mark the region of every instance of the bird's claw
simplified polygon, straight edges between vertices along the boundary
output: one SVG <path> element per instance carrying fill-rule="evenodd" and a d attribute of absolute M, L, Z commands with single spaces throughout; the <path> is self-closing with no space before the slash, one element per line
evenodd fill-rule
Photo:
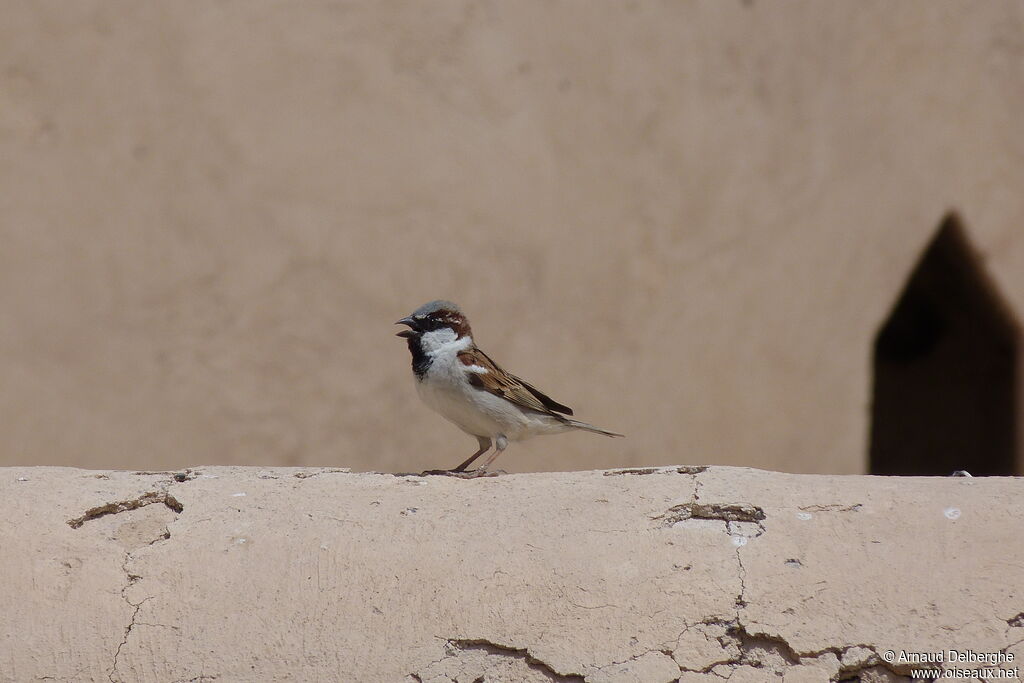
<path fill-rule="evenodd" d="M 480 468 L 468 471 L 448 470 L 429 470 L 422 472 L 422 476 L 436 475 L 443 476 L 447 476 L 465 479 L 472 479 L 484 477 L 494 477 L 503 474 L 507 474 L 507 472 L 500 470 L 484 470 Z"/>

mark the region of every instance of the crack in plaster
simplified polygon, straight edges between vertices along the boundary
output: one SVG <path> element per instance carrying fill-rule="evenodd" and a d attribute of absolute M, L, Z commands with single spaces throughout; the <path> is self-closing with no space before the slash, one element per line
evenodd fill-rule
<path fill-rule="evenodd" d="M 837 669 L 830 677 L 830 681 L 859 680 L 858 675 L 869 669 L 880 668 L 890 674 L 901 677 L 910 670 L 886 663 L 878 654 L 874 646 L 863 644 L 846 645 L 841 647 L 833 646 L 801 653 L 791 646 L 785 638 L 780 635 L 763 632 L 751 633 L 742 622 L 742 614 L 747 605 L 746 596 L 746 570 L 742 560 L 742 545 L 736 549 L 740 587 L 736 602 L 736 615 L 734 621 L 727 627 L 726 638 L 731 638 L 740 655 L 731 661 L 718 662 L 706 668 L 703 672 L 708 672 L 716 666 L 751 666 L 755 668 L 763 668 L 766 662 L 753 656 L 754 651 L 774 652 L 789 666 L 804 666 L 818 664 L 821 658 L 831 655 L 835 658 Z M 729 650 L 729 643 L 719 638 L 724 650 Z"/>
<path fill-rule="evenodd" d="M 635 662 L 648 656 L 655 653 L 663 655 L 674 661 L 674 650 L 665 646 L 649 649 L 620 661 L 615 661 L 595 667 L 598 673 L 604 673 L 606 670 Z M 583 677 L 584 681 L 588 680 L 588 677 Z M 680 666 L 680 673 L 682 671 Z"/>
<path fill-rule="evenodd" d="M 705 626 L 715 625 L 726 628 L 725 636 L 717 638 L 725 653 L 731 651 L 738 653 L 697 670 L 680 666 L 680 672 L 691 671 L 710 674 L 729 679 L 736 667 L 747 666 L 760 669 L 765 667 L 764 658 L 755 655 L 759 652 L 774 653 L 788 667 L 818 664 L 819 659 L 830 655 L 836 659 L 836 672 L 829 677 L 831 681 L 849 680 L 867 669 L 879 668 L 898 677 L 902 674 L 879 657 L 873 646 L 857 644 L 840 647 L 831 647 L 809 652 L 797 652 L 782 636 L 765 633 L 750 633 L 742 622 L 742 613 L 747 606 L 746 595 L 747 571 L 743 562 L 742 551 L 746 544 L 738 543 L 735 548 L 739 589 L 735 602 L 735 617 L 729 622 L 714 617 L 698 623 Z M 748 503 L 716 504 L 700 502 L 700 478 L 694 475 L 695 487 L 691 503 L 674 506 L 661 516 L 667 526 L 688 519 L 716 520 L 725 521 L 725 533 L 732 538 L 737 533 L 743 536 L 740 524 L 756 524 L 757 532 L 753 537 L 761 536 L 766 531 L 762 522 L 767 518 L 762 508 Z M 853 505 L 830 504 L 805 506 L 799 509 L 823 512 L 857 512 L 864 506 L 858 503 Z M 724 677 L 713 669 L 728 665 L 734 670 Z"/>
<path fill-rule="evenodd" d="M 498 643 L 485 639 L 446 639 L 445 643 L 449 653 L 442 659 L 431 663 L 431 666 L 451 657 L 457 658 L 460 652 L 467 651 L 481 651 L 489 655 L 511 658 L 524 662 L 530 669 L 539 673 L 549 680 L 558 683 L 585 683 L 585 679 L 582 675 L 575 673 L 562 673 L 556 670 L 550 665 L 531 654 L 528 648 L 518 648 Z M 417 673 L 410 673 L 408 676 L 418 683 L 422 683 L 422 676 Z M 482 681 L 484 676 L 479 676 L 475 681 Z"/>
<path fill-rule="evenodd" d="M 736 546 L 735 551 L 738 567 L 738 577 L 740 585 L 740 589 L 735 601 L 737 622 L 739 622 L 740 612 L 747 604 L 745 597 L 746 593 L 746 570 L 742 560 L 741 550 L 742 546 Z M 726 523 L 726 533 L 731 536 L 731 531 L 729 528 L 729 523 Z"/>
<path fill-rule="evenodd" d="M 1023 638 L 1011 643 L 1010 643 L 998 651 L 1006 655 L 1010 649 L 1015 647 L 1020 644 L 1024 643 L 1024 638 Z M 1009 632 L 1007 629 L 1007 636 Z"/>
<path fill-rule="evenodd" d="M 732 523 L 749 523 L 756 524 L 759 530 L 757 536 L 764 532 L 764 528 L 761 522 L 765 519 L 765 514 L 762 508 L 748 503 L 701 503 L 694 501 L 673 506 L 660 515 L 653 518 L 662 520 L 662 526 L 668 527 L 689 519 L 723 521 L 727 523 L 727 532 L 731 533 L 732 529 L 728 525 Z M 697 497 L 696 490 L 693 497 Z"/>
<path fill-rule="evenodd" d="M 858 675 L 869 669 L 880 668 L 895 676 L 904 676 L 902 672 L 884 662 L 878 655 L 874 646 L 859 644 L 825 648 L 807 652 L 796 651 L 785 638 L 774 634 L 749 632 L 738 617 L 731 620 L 707 619 L 687 628 L 683 633 L 696 626 L 717 626 L 726 628 L 725 634 L 716 638 L 727 656 L 697 668 L 679 664 L 680 671 L 714 675 L 726 679 L 731 678 L 732 670 L 727 676 L 717 672 L 715 668 L 730 667 L 733 671 L 739 667 L 748 667 L 756 669 L 779 669 L 781 663 L 783 675 L 786 668 L 821 665 L 834 669 L 829 677 L 829 681 L 843 681 L 856 680 Z M 674 659 L 679 662 L 675 649 L 670 651 Z M 770 661 L 775 658 L 775 667 Z"/>
<path fill-rule="evenodd" d="M 724 521 L 724 532 L 738 542 L 735 548 L 739 585 L 734 619 L 727 621 L 717 618 L 707 619 L 694 625 L 716 625 L 727 628 L 725 636 L 717 638 L 726 657 L 699 669 L 679 665 L 680 671 L 710 674 L 728 680 L 738 667 L 766 668 L 766 661 L 758 653 L 774 654 L 785 668 L 797 666 L 826 666 L 833 670 L 828 679 L 835 682 L 859 680 L 859 676 L 871 669 L 894 679 L 905 680 L 910 671 L 909 667 L 886 663 L 878 654 L 874 646 L 862 644 L 829 647 L 807 652 L 797 652 L 782 636 L 766 633 L 750 633 L 741 620 L 746 606 L 747 574 L 742 555 L 748 537 L 756 538 L 766 532 L 763 522 L 766 518 L 763 508 L 747 503 L 700 503 L 701 480 L 697 475 L 705 468 L 692 472 L 695 484 L 691 502 L 674 506 L 654 518 L 662 520 L 662 526 L 670 526 L 688 519 Z M 819 504 L 803 506 L 799 510 L 818 512 L 858 512 L 864 507 L 862 503 L 850 504 Z M 1006 620 L 1009 627 L 1024 627 L 1024 612 Z M 751 535 L 744 533 L 744 524 L 756 524 L 757 532 Z M 651 467 L 649 471 L 626 471 L 621 473 L 645 474 L 663 471 Z M 719 667 L 731 667 L 727 675 L 714 670 Z M 675 650 L 667 649 L 660 652 L 674 656 Z M 605 472 L 606 476 L 621 472 Z"/>
<path fill-rule="evenodd" d="M 665 474 L 680 474 L 695 475 L 703 472 L 707 470 L 708 466 L 678 466 L 675 467 L 628 468 L 624 469 L 608 470 L 603 473 L 603 476 L 634 475 Z"/>
<path fill-rule="evenodd" d="M 458 650 L 481 650 L 489 654 L 515 658 L 523 660 L 529 668 L 539 672 L 551 680 L 560 683 L 584 683 L 585 679 L 582 675 L 574 673 L 565 674 L 556 670 L 550 665 L 531 654 L 527 648 L 517 648 L 500 644 L 484 639 L 465 639 L 461 640 L 448 640 L 450 644 Z"/>
<path fill-rule="evenodd" d="M 126 552 L 121 567 L 127 578 L 127 583 L 122 587 L 120 594 L 122 598 L 133 610 L 128 624 L 125 628 L 121 641 L 115 650 L 112 665 L 108 674 L 108 679 L 113 683 L 117 683 L 118 679 L 115 679 L 121 650 L 126 644 L 132 631 L 136 625 L 136 619 L 143 604 L 152 598 L 150 595 L 137 603 L 132 602 L 126 594 L 129 588 L 142 578 L 140 575 L 132 573 L 127 566 L 133 559 L 131 552 Z"/>
<path fill-rule="evenodd" d="M 158 503 L 163 504 L 176 513 L 181 513 L 185 507 L 172 495 L 165 491 L 150 491 L 134 499 L 112 502 L 86 510 L 82 516 L 67 521 L 68 525 L 75 529 L 82 527 L 85 522 L 105 516 L 133 510 L 149 505 Z"/>
<path fill-rule="evenodd" d="M 114 515 L 138 509 L 153 504 L 162 504 L 177 514 L 183 513 L 184 505 L 165 489 L 177 482 L 187 481 L 195 477 L 195 473 L 188 469 L 185 473 L 174 473 L 171 480 L 158 483 L 164 490 L 147 492 L 133 499 L 112 502 L 86 510 L 82 516 L 66 521 L 74 529 L 80 529 L 85 522 L 109 515 Z M 117 670 L 121 653 L 136 625 L 166 626 L 159 624 L 150 624 L 136 621 L 142 606 L 154 596 L 149 596 L 136 603 L 128 597 L 127 591 L 143 577 L 130 571 L 129 564 L 135 559 L 131 551 L 126 551 L 121 566 L 127 580 L 120 592 L 121 598 L 133 609 L 121 639 L 114 652 L 112 664 L 108 672 L 108 678 L 111 683 L 117 683 Z M 168 540 L 171 536 L 169 528 L 165 527 L 163 532 L 142 547 L 148 547 L 160 542 Z M 207 676 L 201 676 L 190 680 L 200 681 L 214 679 Z M 142 476 L 167 473 L 136 472 L 135 474 Z"/>
<path fill-rule="evenodd" d="M 852 505 L 832 504 L 817 504 L 801 506 L 797 509 L 810 512 L 858 512 L 864 507 L 862 503 L 857 503 Z"/>
<path fill-rule="evenodd" d="M 111 668 L 108 674 L 108 679 L 113 683 L 117 683 L 116 675 L 120 654 L 123 648 L 127 643 L 131 633 L 136 626 L 145 626 L 178 629 L 178 627 L 169 625 L 137 621 L 142 605 L 155 596 L 148 596 L 137 603 L 131 601 L 126 592 L 136 583 L 144 577 L 134 573 L 127 566 L 135 559 L 132 551 L 126 551 L 121 567 L 128 580 L 119 593 L 123 600 L 133 609 L 129 622 L 125 628 L 122 638 L 115 651 Z M 143 547 L 148 547 L 160 542 L 167 540 L 171 537 L 169 529 L 165 528 L 165 532 Z M 213 680 L 218 676 L 201 675 L 187 680 L 196 681 Z"/>

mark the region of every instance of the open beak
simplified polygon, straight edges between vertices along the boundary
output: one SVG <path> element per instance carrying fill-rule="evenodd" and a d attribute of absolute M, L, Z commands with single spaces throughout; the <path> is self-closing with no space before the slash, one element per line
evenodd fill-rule
<path fill-rule="evenodd" d="M 415 331 L 416 325 L 412 317 L 406 317 L 401 319 L 394 324 L 398 325 L 399 324 L 406 325 L 414 329 L 404 330 L 396 334 L 396 336 L 407 338 L 413 337 L 418 333 Z"/>

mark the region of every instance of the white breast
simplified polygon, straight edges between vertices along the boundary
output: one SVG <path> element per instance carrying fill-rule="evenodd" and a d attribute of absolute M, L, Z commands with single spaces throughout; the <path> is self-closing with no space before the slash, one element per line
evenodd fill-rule
<path fill-rule="evenodd" d="M 523 410 L 514 404 L 490 393 L 471 386 L 468 373 L 487 372 L 485 368 L 466 367 L 459 359 L 457 354 L 472 347 L 472 339 L 468 337 L 457 339 L 451 330 L 444 329 L 424 334 L 422 338 L 424 351 L 433 359 L 425 375 L 417 380 L 417 390 L 422 400 L 432 409 L 471 435 L 493 438 L 502 433 L 511 440 L 517 440 L 538 432 L 533 427 L 542 427 L 547 421 L 543 417 Z"/>

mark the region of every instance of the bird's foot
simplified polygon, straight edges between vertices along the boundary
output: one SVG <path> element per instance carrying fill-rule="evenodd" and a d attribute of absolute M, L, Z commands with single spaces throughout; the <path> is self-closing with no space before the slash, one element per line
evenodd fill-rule
<path fill-rule="evenodd" d="M 500 470 L 484 470 L 480 468 L 468 471 L 448 470 L 429 470 L 422 472 L 422 476 L 435 475 L 448 476 L 465 479 L 472 479 L 484 477 L 494 477 L 503 474 L 507 474 L 507 472 Z"/>
<path fill-rule="evenodd" d="M 465 479 L 472 479 L 486 477 L 494 477 L 507 473 L 502 470 L 487 470 L 480 468 L 468 471 L 459 472 L 451 471 L 449 476 L 454 476 Z"/>
<path fill-rule="evenodd" d="M 468 478 L 487 477 L 496 477 L 500 475 L 508 475 L 506 471 L 498 469 L 490 469 L 486 470 L 479 468 L 468 472 L 464 473 Z"/>

